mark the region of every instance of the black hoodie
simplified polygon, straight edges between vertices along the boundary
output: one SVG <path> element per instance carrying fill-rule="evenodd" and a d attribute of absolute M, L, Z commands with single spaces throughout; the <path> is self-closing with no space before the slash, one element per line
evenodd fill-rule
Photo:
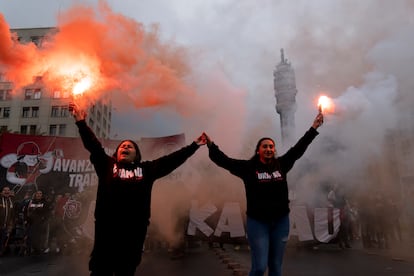
<path fill-rule="evenodd" d="M 221 167 L 228 170 L 232 174 L 241 178 L 245 185 L 247 208 L 246 212 L 249 217 L 261 221 L 270 222 L 289 213 L 289 204 L 288 193 L 287 174 L 293 166 L 295 162 L 303 155 L 309 145 L 318 133 L 315 129 L 311 127 L 300 140 L 283 155 L 274 159 L 270 164 L 265 164 L 256 159 L 244 160 L 239 160 L 227 157 L 214 143 L 209 146 L 209 156 L 211 160 Z"/>
<path fill-rule="evenodd" d="M 136 227 L 141 227 L 143 222 L 148 225 L 150 216 L 151 194 L 153 184 L 155 180 L 167 175 L 186 161 L 199 147 L 195 142 L 172 153 L 152 161 L 147 161 L 127 164 L 121 163 L 117 163 L 113 157 L 106 154 L 101 144 L 91 129 L 87 126 L 85 120 L 76 122 L 79 129 L 80 136 L 86 149 L 91 153 L 90 158 L 98 177 L 98 187 L 96 199 L 95 215 L 96 225 L 102 225 L 103 229 L 114 231 L 113 235 L 121 235 L 127 231 L 133 232 L 133 225 L 137 224 L 130 221 L 138 221 L 139 225 Z M 96 230 L 101 229 L 96 226 Z"/>

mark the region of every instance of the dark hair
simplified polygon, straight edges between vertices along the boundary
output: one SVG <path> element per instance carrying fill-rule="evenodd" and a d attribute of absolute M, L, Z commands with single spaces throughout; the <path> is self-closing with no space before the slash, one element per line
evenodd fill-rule
<path fill-rule="evenodd" d="M 257 143 L 254 153 L 254 155 L 249 159 L 252 160 L 260 158 L 258 157 L 258 153 L 257 153 L 260 147 L 261 143 L 265 140 L 271 140 L 275 146 L 275 142 L 272 138 L 266 137 L 262 137 Z"/>
<path fill-rule="evenodd" d="M 134 159 L 134 163 L 139 163 L 141 160 L 141 154 L 137 143 L 133 141 L 128 139 L 129 140 L 124 140 L 120 142 L 115 151 L 113 155 L 113 157 L 116 161 L 117 159 L 117 153 L 119 148 L 121 144 L 125 142 L 129 142 L 132 143 L 136 151 L 136 158 Z"/>

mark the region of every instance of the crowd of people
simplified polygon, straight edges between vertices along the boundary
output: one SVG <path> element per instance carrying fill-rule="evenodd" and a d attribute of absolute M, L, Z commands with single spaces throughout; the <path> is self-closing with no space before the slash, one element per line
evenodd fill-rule
<path fill-rule="evenodd" d="M 397 245 L 403 241 L 403 231 L 410 237 L 410 233 L 414 233 L 414 229 L 410 229 L 410 225 L 406 223 L 406 214 L 404 214 L 401 202 L 400 203 L 391 195 L 387 196 L 380 192 L 355 195 L 343 186 L 337 184 L 332 185 L 326 196 L 327 202 L 326 207 L 331 208 L 335 208 L 339 210 L 340 225 L 338 234 L 334 240 L 341 249 L 351 248 L 351 244 L 355 241 L 361 241 L 363 248 L 369 248 L 390 249 L 393 245 Z"/>
<path fill-rule="evenodd" d="M 13 190 L 8 186 L 2 186 L 0 198 L 1 202 L 0 209 L 0 256 L 10 254 L 23 256 L 56 253 L 54 254 L 69 253 L 75 249 L 75 244 L 80 242 L 75 239 L 81 235 L 78 225 L 80 212 L 74 217 L 73 206 L 81 207 L 82 201 L 82 194 L 75 194 L 67 192 L 56 195 L 52 189 L 46 193 L 41 190 L 25 192 L 23 197 L 16 196 Z"/>
<path fill-rule="evenodd" d="M 8 186 L 2 186 L 0 196 L 0 256 L 7 254 L 21 255 L 22 256 L 36 254 L 62 254 L 65 249 L 67 254 L 72 252 L 74 239 L 80 236 L 80 228 L 76 228 L 78 221 L 73 225 L 72 220 L 65 215 L 65 204 L 73 202 L 81 202 L 75 199 L 83 196 L 67 192 L 59 194 L 49 193 L 44 194 L 42 191 L 26 192 L 23 197 L 16 197 L 13 190 Z M 360 242 L 364 248 L 371 248 L 388 249 L 404 241 L 414 229 L 409 229 L 410 224 L 404 223 L 406 217 L 402 210 L 400 203 L 390 197 L 386 198 L 380 193 L 360 197 L 356 199 L 334 186 L 327 194 L 327 207 L 338 208 L 340 212 L 340 229 L 335 241 L 341 249 L 350 248 L 353 242 Z M 184 236 L 186 225 L 180 223 L 182 235 L 180 244 L 170 244 L 162 238 L 152 226 L 149 229 L 144 249 L 149 250 L 159 247 L 163 247 L 170 251 L 173 258 L 183 257 L 185 248 L 197 245 L 197 238 Z M 215 242 L 222 247 L 224 242 Z M 235 247 L 239 248 L 239 242 L 235 242 Z M 213 248 L 214 241 L 208 242 Z"/>

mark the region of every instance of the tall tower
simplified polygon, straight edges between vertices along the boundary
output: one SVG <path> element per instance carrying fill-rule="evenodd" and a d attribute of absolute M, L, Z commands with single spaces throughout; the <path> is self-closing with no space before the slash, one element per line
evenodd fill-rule
<path fill-rule="evenodd" d="M 295 124 L 296 100 L 295 98 L 297 93 L 295 77 L 294 71 L 290 63 L 285 58 L 283 49 L 281 49 L 281 61 L 276 67 L 273 74 L 274 76 L 274 86 L 276 101 L 276 111 L 280 116 L 281 131 L 282 143 L 285 147 L 288 144 L 290 144 L 294 137 Z"/>

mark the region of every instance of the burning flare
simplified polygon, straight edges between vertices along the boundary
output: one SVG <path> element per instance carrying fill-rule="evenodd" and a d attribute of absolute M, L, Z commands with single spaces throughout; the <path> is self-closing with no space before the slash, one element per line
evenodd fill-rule
<path fill-rule="evenodd" d="M 334 105 L 332 99 L 324 95 L 323 95 L 319 97 L 318 104 L 318 110 L 320 113 L 329 112 L 327 113 L 332 113 L 334 110 Z"/>

